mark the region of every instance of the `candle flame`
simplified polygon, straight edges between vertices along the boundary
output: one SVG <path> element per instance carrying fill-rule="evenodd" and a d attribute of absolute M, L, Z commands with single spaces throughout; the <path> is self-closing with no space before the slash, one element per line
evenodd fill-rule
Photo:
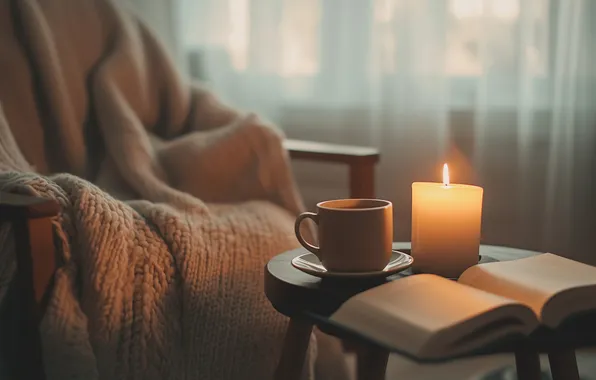
<path fill-rule="evenodd" d="M 445 186 L 448 186 L 450 182 L 448 166 L 446 162 L 443 167 L 443 182 Z"/>

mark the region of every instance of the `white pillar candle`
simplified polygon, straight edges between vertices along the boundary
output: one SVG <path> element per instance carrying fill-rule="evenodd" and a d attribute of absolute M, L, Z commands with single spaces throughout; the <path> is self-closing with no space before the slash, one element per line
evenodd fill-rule
<path fill-rule="evenodd" d="M 432 273 L 447 277 L 457 277 L 467 268 L 478 263 L 480 238 L 483 189 L 477 186 L 454 184 L 450 184 L 447 163 L 443 170 L 443 183 L 418 182 L 412 183 L 412 255 L 414 259 L 413 268 L 415 272 Z"/>

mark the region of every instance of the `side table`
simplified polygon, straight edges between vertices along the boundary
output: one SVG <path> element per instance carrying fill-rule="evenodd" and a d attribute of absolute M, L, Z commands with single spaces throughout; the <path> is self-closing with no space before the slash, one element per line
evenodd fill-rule
<path fill-rule="evenodd" d="M 296 270 L 290 263 L 293 258 L 305 252 L 301 247 L 281 254 L 270 260 L 265 269 L 265 293 L 274 308 L 282 314 L 290 317 L 281 355 L 275 375 L 276 380 L 286 379 L 291 380 L 300 378 L 312 328 L 316 326 L 323 331 L 349 342 L 354 347 L 357 354 L 358 379 L 384 379 L 386 365 L 389 352 L 384 349 L 353 335 L 329 322 L 329 316 L 334 312 L 349 298 L 358 293 L 371 288 L 412 274 L 410 269 L 404 271 L 387 278 L 356 281 L 331 279 L 321 279 Z M 540 380 L 540 367 L 538 350 L 533 346 L 521 341 L 507 351 L 515 353 L 517 371 L 519 380 Z M 574 349 L 564 348 L 548 351 L 553 380 L 579 380 Z M 503 261 L 518 259 L 538 254 L 538 252 L 497 246 L 483 245 L 480 248 L 480 262 Z M 393 248 L 409 252 L 410 242 L 394 243 Z"/>

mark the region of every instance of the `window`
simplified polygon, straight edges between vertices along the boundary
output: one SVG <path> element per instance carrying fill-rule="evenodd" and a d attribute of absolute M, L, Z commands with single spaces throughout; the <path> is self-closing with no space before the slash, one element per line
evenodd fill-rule
<path fill-rule="evenodd" d="M 233 76 L 238 80 L 252 76 L 273 83 L 281 83 L 284 97 L 291 101 L 334 101 L 351 104 L 366 101 L 371 83 L 391 85 L 417 78 L 445 78 L 450 89 L 449 100 L 463 108 L 475 98 L 479 81 L 491 80 L 497 90 L 490 94 L 491 101 L 506 103 L 518 92 L 521 78 L 531 78 L 533 86 L 545 86 L 548 78 L 549 60 L 550 0 L 199 0 L 181 0 L 185 11 L 183 37 L 188 49 L 214 49 L 228 58 L 216 62 L 219 71 L 227 64 L 230 72 L 220 77 Z M 197 20 L 196 14 L 209 14 L 206 20 Z"/>
<path fill-rule="evenodd" d="M 285 77 L 302 76 L 311 76 L 316 74 L 319 70 L 319 61 L 320 11 L 319 0 L 284 0 L 283 12 L 280 26 L 281 30 L 282 48 L 280 74 Z"/>
<path fill-rule="evenodd" d="M 448 45 L 446 61 L 446 73 L 455 76 L 477 76 L 485 74 L 485 70 L 493 69 L 511 73 L 518 69 L 518 65 L 523 64 L 526 70 L 535 75 L 546 75 L 548 59 L 548 2 L 544 0 L 524 0 L 524 10 L 520 6 L 520 0 L 449 0 Z"/>

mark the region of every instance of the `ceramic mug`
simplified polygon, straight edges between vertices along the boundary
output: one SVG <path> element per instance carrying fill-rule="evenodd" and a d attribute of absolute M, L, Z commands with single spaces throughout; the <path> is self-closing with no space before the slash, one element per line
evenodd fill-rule
<path fill-rule="evenodd" d="M 322 264 L 328 271 L 347 272 L 355 272 L 378 271 L 384 269 L 390 260 L 392 252 L 393 230 L 393 217 L 392 202 L 378 199 L 342 199 L 321 202 L 317 204 L 317 213 L 305 212 L 299 215 L 295 223 L 295 231 L 298 241 L 308 250 L 318 256 Z M 318 227 L 319 248 L 305 241 L 300 231 L 300 226 L 303 220 L 308 218 L 312 219 Z"/>

